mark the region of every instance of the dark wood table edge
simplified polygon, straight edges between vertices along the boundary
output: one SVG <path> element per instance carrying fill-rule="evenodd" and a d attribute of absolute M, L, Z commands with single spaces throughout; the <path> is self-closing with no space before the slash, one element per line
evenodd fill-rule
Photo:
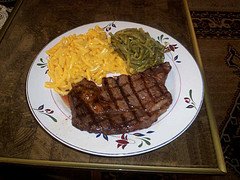
<path fill-rule="evenodd" d="M 2 40 L 9 27 L 10 26 L 12 21 L 17 13 L 19 9 L 22 4 L 23 0 L 17 0 L 11 13 L 10 14 L 10 15 L 4 24 L 2 28 L 1 30 L 0 28 L 0 44 Z"/>
<path fill-rule="evenodd" d="M 34 160 L 23 159 L 17 158 L 12 158 L 0 157 L 0 163 L 2 164 L 6 163 L 15 164 L 29 165 L 38 166 L 49 166 L 64 167 L 73 168 L 106 170 L 120 170 L 130 171 L 153 172 L 176 173 L 187 173 L 194 174 L 192 173 L 201 174 L 224 174 L 227 172 L 223 154 L 221 146 L 215 118 L 212 109 L 208 94 L 205 77 L 203 69 L 203 66 L 195 33 L 191 18 L 187 0 L 182 0 L 184 5 L 185 11 L 187 18 L 191 37 L 193 45 L 194 51 L 195 56 L 202 74 L 205 87 L 205 95 L 204 99 L 206 104 L 207 114 L 208 114 L 212 137 L 216 154 L 218 166 L 217 168 L 191 167 L 169 167 L 165 166 L 165 167 L 150 166 L 116 165 L 109 164 L 91 163 L 65 162 L 59 161 Z M 4 25 L 0 32 L 0 44 L 9 27 L 17 12 L 22 4 L 23 0 L 17 0 L 13 11 L 7 21 Z"/>

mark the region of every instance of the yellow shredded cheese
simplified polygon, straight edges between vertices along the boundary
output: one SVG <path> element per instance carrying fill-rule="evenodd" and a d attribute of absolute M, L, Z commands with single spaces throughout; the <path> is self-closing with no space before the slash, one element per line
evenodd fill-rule
<path fill-rule="evenodd" d="M 48 63 L 48 74 L 52 80 L 45 83 L 45 87 L 54 89 L 58 93 L 61 95 L 67 95 L 72 88 L 72 84 L 79 82 L 84 78 L 95 82 L 96 84 L 101 85 L 103 77 L 110 73 L 128 74 L 127 71 L 127 66 L 125 62 L 114 50 L 110 45 L 110 42 L 106 34 L 103 29 L 98 26 L 94 27 L 96 28 L 91 29 L 85 34 L 76 35 L 76 34 L 64 37 L 53 47 L 46 52 L 49 56 Z"/>

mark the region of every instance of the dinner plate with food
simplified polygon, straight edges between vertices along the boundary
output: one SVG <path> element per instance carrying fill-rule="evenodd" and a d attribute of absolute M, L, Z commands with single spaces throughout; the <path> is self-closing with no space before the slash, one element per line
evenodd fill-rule
<path fill-rule="evenodd" d="M 52 136 L 64 144 L 77 150 L 95 155 L 116 157 L 121 156 L 130 156 L 145 153 L 160 148 L 176 139 L 192 124 L 199 112 L 203 101 L 204 89 L 201 73 L 193 57 L 182 44 L 168 34 L 154 28 L 141 24 L 122 21 L 104 21 L 81 26 L 66 32 L 53 40 L 44 47 L 34 60 L 28 74 L 26 85 L 27 100 L 31 111 L 38 123 Z"/>

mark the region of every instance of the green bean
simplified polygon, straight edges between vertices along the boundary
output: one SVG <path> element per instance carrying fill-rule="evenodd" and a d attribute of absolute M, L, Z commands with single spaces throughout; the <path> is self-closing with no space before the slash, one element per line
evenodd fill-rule
<path fill-rule="evenodd" d="M 111 43 L 114 48 L 125 61 L 126 61 L 129 68 L 130 73 L 142 72 L 143 71 L 151 67 L 159 64 L 163 62 L 164 58 L 164 46 L 150 36 L 149 33 L 144 32 L 142 28 L 139 29 L 135 28 L 128 28 L 119 31 L 114 34 L 110 33 L 111 39 Z"/>

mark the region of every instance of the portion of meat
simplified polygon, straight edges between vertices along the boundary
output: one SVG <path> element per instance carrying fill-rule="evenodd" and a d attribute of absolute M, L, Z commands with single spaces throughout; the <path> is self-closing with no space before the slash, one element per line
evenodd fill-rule
<path fill-rule="evenodd" d="M 165 81 L 171 68 L 170 63 L 166 62 L 162 64 L 146 70 L 146 71 L 132 75 L 122 75 L 115 77 L 102 78 L 102 86 L 98 87 L 94 82 L 84 79 L 80 82 L 74 85 L 69 95 L 70 106 L 72 113 L 72 124 L 77 128 L 91 133 L 116 134 L 131 132 L 133 131 L 150 127 L 158 118 L 162 114 L 166 111 L 172 102 L 172 96 L 165 86 Z"/>

